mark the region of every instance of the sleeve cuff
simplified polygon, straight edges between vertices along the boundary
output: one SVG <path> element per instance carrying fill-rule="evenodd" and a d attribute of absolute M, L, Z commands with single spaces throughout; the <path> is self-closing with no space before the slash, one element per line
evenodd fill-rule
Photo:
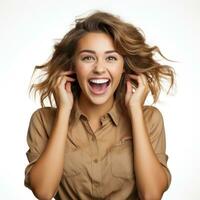
<path fill-rule="evenodd" d="M 165 172 L 167 176 L 167 182 L 168 182 L 166 190 L 168 189 L 171 183 L 171 174 L 168 168 L 167 164 L 168 156 L 163 154 L 157 154 L 157 157 L 160 163 L 161 163 L 165 170 Z"/>

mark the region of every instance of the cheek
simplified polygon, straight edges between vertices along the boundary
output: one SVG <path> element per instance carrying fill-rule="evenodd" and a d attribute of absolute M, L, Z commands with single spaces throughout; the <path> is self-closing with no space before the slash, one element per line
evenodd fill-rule
<path fill-rule="evenodd" d="M 113 70 L 112 72 L 113 76 L 117 82 L 119 82 L 123 73 L 123 66 L 121 65 L 119 65 L 117 69 L 118 70 Z"/>
<path fill-rule="evenodd" d="M 122 77 L 122 73 L 121 73 L 119 74 L 118 74 L 116 82 L 117 82 L 118 85 Z"/>
<path fill-rule="evenodd" d="M 82 67 L 81 63 L 77 61 L 76 63 L 75 61 L 75 69 L 74 67 L 76 74 L 77 72 L 77 76 L 78 75 L 83 72 L 80 71 L 82 71 Z"/>
<path fill-rule="evenodd" d="M 77 77 L 79 83 L 81 83 L 85 81 L 86 80 L 89 73 L 88 67 L 87 69 L 84 65 L 76 65 L 75 70 Z"/>

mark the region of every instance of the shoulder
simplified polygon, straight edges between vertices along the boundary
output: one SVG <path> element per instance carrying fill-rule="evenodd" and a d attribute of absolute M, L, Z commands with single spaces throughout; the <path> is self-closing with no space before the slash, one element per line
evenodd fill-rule
<path fill-rule="evenodd" d="M 153 106 L 152 106 L 147 105 L 143 106 L 143 115 L 145 123 L 148 133 L 151 138 L 152 139 L 160 134 L 164 133 L 164 126 L 163 117 L 161 111 L 157 108 Z M 132 126 L 130 119 L 127 113 L 127 112 L 122 111 L 120 117 L 120 123 L 123 130 L 124 132 L 124 129 L 128 129 L 131 130 L 131 126 Z"/>
<path fill-rule="evenodd" d="M 55 113 L 56 112 L 56 108 L 50 107 L 42 107 L 44 108 L 39 108 L 32 113 L 32 117 L 41 117 L 51 115 Z"/>
<path fill-rule="evenodd" d="M 50 120 L 50 121 L 54 119 L 56 114 L 56 108 L 50 107 L 42 107 L 44 108 L 40 108 L 34 111 L 31 116 L 31 120 L 30 121 L 34 123 L 35 122 L 45 123 Z"/>
<path fill-rule="evenodd" d="M 158 135 L 163 134 L 164 134 L 164 123 L 162 114 L 159 109 L 153 106 L 144 106 L 143 110 L 144 114 L 144 120 L 145 120 L 149 135 L 150 135 L 152 139 L 157 137 Z"/>
<path fill-rule="evenodd" d="M 153 106 L 144 106 L 143 109 L 145 120 L 153 122 L 156 122 L 164 119 L 163 118 L 161 111 L 157 108 Z"/>
<path fill-rule="evenodd" d="M 31 136 L 34 137 L 35 137 L 36 133 L 39 133 L 41 135 L 49 135 L 51 131 L 52 127 L 56 114 L 56 108 L 48 107 L 43 107 L 45 108 L 40 108 L 36 110 L 32 113 L 31 118 L 29 124 L 29 134 L 33 135 Z"/>

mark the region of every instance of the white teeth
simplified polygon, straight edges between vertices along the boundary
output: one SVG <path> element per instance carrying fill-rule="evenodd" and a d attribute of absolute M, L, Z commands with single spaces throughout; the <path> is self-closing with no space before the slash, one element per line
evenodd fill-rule
<path fill-rule="evenodd" d="M 106 83 L 110 80 L 108 79 L 90 79 L 90 82 L 97 84 L 101 84 Z"/>

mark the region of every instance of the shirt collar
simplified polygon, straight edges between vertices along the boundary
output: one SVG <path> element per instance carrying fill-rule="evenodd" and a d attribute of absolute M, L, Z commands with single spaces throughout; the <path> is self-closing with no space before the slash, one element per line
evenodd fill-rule
<path fill-rule="evenodd" d="M 120 116 L 121 114 L 121 110 L 119 101 L 115 100 L 112 107 L 105 115 L 108 114 L 108 116 L 112 119 L 113 123 L 117 126 L 119 123 Z M 87 119 L 87 118 L 80 109 L 78 105 L 78 101 L 75 99 L 74 105 L 72 110 L 73 120 L 75 122 L 81 118 L 83 119 Z"/>
<path fill-rule="evenodd" d="M 120 123 L 119 122 L 121 111 L 119 102 L 115 100 L 112 107 L 108 113 L 108 115 L 109 115 L 116 126 Z"/>
<path fill-rule="evenodd" d="M 86 118 L 86 117 L 80 109 L 78 105 L 78 101 L 75 99 L 74 105 L 72 111 L 73 109 L 73 119 L 75 122 L 81 118 L 81 117 Z"/>

